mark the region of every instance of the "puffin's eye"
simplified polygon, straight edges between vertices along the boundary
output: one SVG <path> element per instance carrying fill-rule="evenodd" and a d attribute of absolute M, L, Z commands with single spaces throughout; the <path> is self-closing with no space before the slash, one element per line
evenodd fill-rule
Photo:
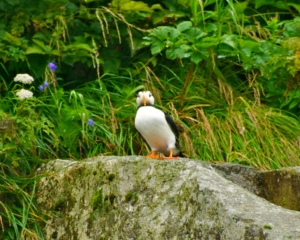
<path fill-rule="evenodd" d="M 152 95 L 153 94 L 149 93 L 149 97 L 152 97 Z"/>

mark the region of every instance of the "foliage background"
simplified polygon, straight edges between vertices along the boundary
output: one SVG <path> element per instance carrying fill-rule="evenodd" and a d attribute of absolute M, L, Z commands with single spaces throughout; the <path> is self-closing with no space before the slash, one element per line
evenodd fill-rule
<path fill-rule="evenodd" d="M 34 176 L 34 170 L 40 162 L 58 158 L 82 159 L 97 155 L 119 155 L 146 154 L 148 147 L 140 138 L 134 127 L 136 93 L 143 89 L 151 90 L 156 99 L 157 106 L 171 114 L 180 127 L 182 148 L 187 157 L 216 162 L 223 161 L 246 164 L 263 169 L 275 169 L 299 164 L 299 145 L 300 127 L 299 120 L 300 16 L 300 5 L 297 0 L 256 0 L 252 1 L 214 0 L 167 0 L 163 1 L 97 0 L 41 0 L 37 1 L 17 0 L 1 0 L 0 6 L 0 165 L 3 173 L 0 188 L 0 236 L 5 239 L 43 238 L 39 226 L 38 210 L 34 205 L 34 188 L 39 176 Z M 34 83 L 28 86 L 12 81 L 18 73 L 27 73 L 34 77 Z M 21 101 L 15 94 L 22 87 L 34 92 L 34 97 Z M 59 67 L 53 72 L 47 67 L 52 61 Z M 46 81 L 50 87 L 39 90 Z"/>

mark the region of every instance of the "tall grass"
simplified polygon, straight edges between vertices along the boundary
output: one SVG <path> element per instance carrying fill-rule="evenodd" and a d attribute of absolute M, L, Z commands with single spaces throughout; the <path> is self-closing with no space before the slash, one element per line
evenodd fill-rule
<path fill-rule="evenodd" d="M 186 157 L 208 161 L 241 163 L 261 169 L 277 169 L 282 167 L 299 165 L 300 117 L 272 106 L 265 93 L 266 87 L 276 88 L 280 79 L 278 94 L 290 90 L 284 87 L 290 77 L 297 84 L 297 79 L 283 71 L 280 64 L 292 73 L 298 72 L 298 54 L 280 48 L 284 30 L 286 35 L 297 34 L 297 20 L 284 28 L 284 23 L 278 23 L 278 12 L 259 13 L 251 1 L 218 0 L 214 1 L 193 0 L 189 1 L 165 1 L 167 10 L 161 11 L 157 4 L 153 15 L 158 23 L 172 27 L 189 20 L 195 29 L 206 31 L 203 37 L 208 35 L 208 41 L 202 43 L 201 61 L 192 63 L 189 57 L 190 49 L 197 52 L 198 40 L 194 42 L 191 33 L 180 32 L 183 41 L 173 42 L 180 54 L 172 60 L 166 58 L 165 50 L 170 50 L 171 42 L 166 33 L 167 45 L 162 44 L 164 40 L 159 39 L 160 52 L 152 55 L 148 48 L 142 45 L 142 34 L 150 32 L 132 24 L 114 8 L 94 6 L 88 10 L 88 7 L 76 8 L 72 2 L 68 17 L 59 16 L 58 21 L 44 22 L 45 29 L 39 32 L 43 24 L 32 26 L 40 44 L 30 46 L 29 57 L 22 51 L 20 56 L 16 54 L 21 46 L 18 42 L 32 42 L 25 37 L 19 41 L 18 36 L 23 34 L 22 21 L 8 22 L 18 30 L 6 53 L 13 64 L 0 63 L 0 119 L 12 122 L 11 128 L 0 126 L 1 139 L 0 148 L 0 239 L 43 239 L 39 224 L 42 220 L 33 202 L 37 178 L 31 177 L 37 165 L 50 159 L 61 158 L 79 160 L 98 155 L 146 155 L 149 149 L 134 127 L 136 92 L 146 89 L 153 93 L 157 107 L 172 115 L 181 132 L 180 143 Z M 14 96 L 19 85 L 15 85 L 8 69 L 24 69 L 37 74 L 40 82 L 48 80 L 52 85 L 43 92 L 38 92 L 38 86 L 31 87 L 35 97 L 22 102 Z M 46 65 L 48 60 L 54 58 L 65 67 L 55 74 L 46 68 L 44 79 L 42 66 Z M 152 9 L 142 6 L 139 14 L 128 13 L 128 18 L 146 27 L 150 18 L 140 21 L 145 9 L 150 13 Z M 268 65 L 266 59 L 276 53 L 278 61 Z M 259 81 L 266 71 L 271 78 Z M 262 40 L 266 43 L 264 50 L 260 44 Z M 87 77 L 77 77 L 86 71 Z M 27 57 L 26 64 L 19 62 Z M 64 82 L 59 75 L 67 77 Z M 79 62 L 79 68 L 72 66 Z M 77 35 L 81 26 L 83 31 Z M 47 10 L 49 3 L 44 3 Z M 277 76 L 279 68 L 281 75 Z"/>
<path fill-rule="evenodd" d="M 159 107 L 170 113 L 179 125 L 182 132 L 181 139 L 181 144 L 186 156 L 207 161 L 220 162 L 231 162 L 249 165 L 261 169 L 277 169 L 286 166 L 294 166 L 299 165 L 299 147 L 300 125 L 298 117 L 279 109 L 271 108 L 262 104 L 257 94 L 251 98 L 234 91 L 230 84 L 222 81 L 211 81 L 210 85 L 198 72 L 193 72 L 191 79 L 189 80 L 192 84 L 185 82 L 171 70 L 169 76 L 174 76 L 165 81 L 160 80 L 165 83 L 163 92 L 160 88 L 152 89 L 154 96 L 161 102 Z M 170 88 L 167 84 L 171 82 Z"/>
<path fill-rule="evenodd" d="M 0 177 L 0 239 L 34 239 L 39 240 L 44 238 L 38 221 L 43 222 L 42 217 L 36 208 L 34 203 L 35 191 L 37 179 L 33 178 L 27 178 L 19 176 L 16 171 L 14 171 L 12 167 L 1 163 L 0 166 L 2 173 Z"/>

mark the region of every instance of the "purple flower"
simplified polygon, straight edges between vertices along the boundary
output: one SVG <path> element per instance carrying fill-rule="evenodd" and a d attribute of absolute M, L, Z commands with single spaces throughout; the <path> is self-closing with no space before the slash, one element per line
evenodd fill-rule
<path fill-rule="evenodd" d="M 49 87 L 49 83 L 48 82 L 44 82 L 44 84 L 43 84 L 45 88 Z"/>
<path fill-rule="evenodd" d="M 95 122 L 91 119 L 88 120 L 88 125 L 89 125 L 93 127 L 95 123 L 93 123 Z"/>
<path fill-rule="evenodd" d="M 50 62 L 48 65 L 48 66 L 50 70 L 51 71 L 55 71 L 57 69 L 57 65 L 53 62 Z"/>
<path fill-rule="evenodd" d="M 44 88 L 41 84 L 39 87 L 40 92 L 41 91 L 45 90 L 44 89 Z"/>

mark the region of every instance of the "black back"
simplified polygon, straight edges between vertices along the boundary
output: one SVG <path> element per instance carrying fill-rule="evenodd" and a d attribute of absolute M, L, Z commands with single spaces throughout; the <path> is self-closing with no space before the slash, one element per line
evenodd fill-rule
<path fill-rule="evenodd" d="M 176 140 L 176 146 L 179 150 L 180 151 L 178 155 L 180 157 L 184 157 L 183 154 L 180 149 L 179 142 L 179 132 L 176 124 L 170 115 L 169 115 L 165 113 L 165 116 L 166 120 L 170 127 L 173 132 L 174 132 Z"/>

